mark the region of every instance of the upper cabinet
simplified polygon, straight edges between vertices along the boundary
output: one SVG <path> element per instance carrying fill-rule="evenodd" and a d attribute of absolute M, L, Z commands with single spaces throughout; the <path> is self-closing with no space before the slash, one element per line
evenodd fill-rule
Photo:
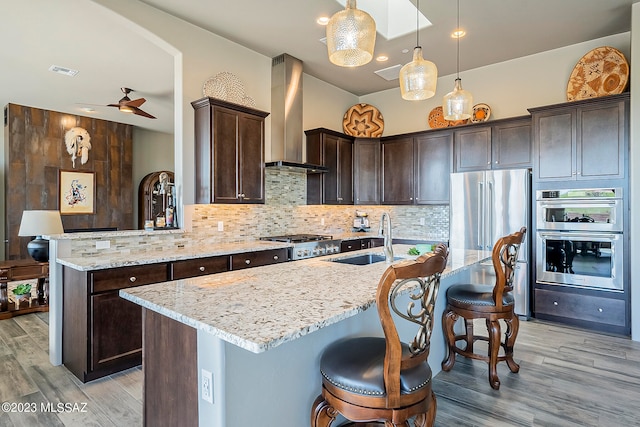
<path fill-rule="evenodd" d="M 620 179 L 625 177 L 624 159 L 628 148 L 629 93 L 545 107 L 530 109 L 533 118 L 535 151 L 535 180 L 542 181 Z"/>
<path fill-rule="evenodd" d="M 353 172 L 354 192 L 354 204 L 375 205 L 380 204 L 380 161 L 381 155 L 380 140 L 377 138 L 357 138 L 354 142 L 354 168 Z"/>
<path fill-rule="evenodd" d="M 335 131 L 320 128 L 306 131 L 307 162 L 324 166 L 328 168 L 328 172 L 320 174 L 307 175 L 307 204 L 353 204 L 353 138 Z"/>
<path fill-rule="evenodd" d="M 455 171 L 460 172 L 497 169 L 504 169 L 527 168 L 532 166 L 531 123 L 531 119 L 527 116 L 496 121 L 489 124 L 479 124 L 467 126 L 454 131 Z"/>
<path fill-rule="evenodd" d="M 196 203 L 264 203 L 265 186 L 264 181 L 264 121 L 269 113 L 211 98 L 203 98 L 191 103 L 195 110 L 195 156 L 196 178 Z"/>
<path fill-rule="evenodd" d="M 381 204 L 449 204 L 449 176 L 452 170 L 453 132 L 449 130 L 427 132 L 406 136 L 386 138 L 382 141 L 381 170 Z"/>

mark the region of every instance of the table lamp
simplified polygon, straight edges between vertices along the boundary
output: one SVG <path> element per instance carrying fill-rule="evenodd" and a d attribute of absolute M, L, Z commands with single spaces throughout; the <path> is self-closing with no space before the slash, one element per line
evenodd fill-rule
<path fill-rule="evenodd" d="M 29 254 L 38 262 L 48 262 L 49 258 L 49 242 L 40 236 L 47 235 L 60 234 L 64 232 L 59 211 L 55 210 L 25 210 L 23 213 L 18 236 L 37 236 L 27 244 L 27 249 Z"/>

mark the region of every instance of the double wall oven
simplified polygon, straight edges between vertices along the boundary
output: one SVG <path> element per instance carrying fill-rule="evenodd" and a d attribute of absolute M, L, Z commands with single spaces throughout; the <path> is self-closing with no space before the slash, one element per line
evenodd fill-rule
<path fill-rule="evenodd" d="M 536 237 L 537 281 L 541 283 L 573 286 L 600 290 L 623 291 L 623 263 L 624 255 L 623 232 L 623 204 L 621 188 L 600 188 L 596 189 L 583 189 L 536 191 L 536 215 L 537 233 Z"/>

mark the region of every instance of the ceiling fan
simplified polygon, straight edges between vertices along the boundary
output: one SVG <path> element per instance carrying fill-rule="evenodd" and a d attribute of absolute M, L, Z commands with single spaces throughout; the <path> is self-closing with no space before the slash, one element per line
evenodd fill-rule
<path fill-rule="evenodd" d="M 106 106 L 116 107 L 123 112 L 131 113 L 145 117 L 154 119 L 157 118 L 139 108 L 146 100 L 145 98 L 141 98 L 132 100 L 127 95 L 134 90 L 124 87 L 120 90 L 124 93 L 124 97 L 119 100 L 117 104 L 109 104 Z"/>

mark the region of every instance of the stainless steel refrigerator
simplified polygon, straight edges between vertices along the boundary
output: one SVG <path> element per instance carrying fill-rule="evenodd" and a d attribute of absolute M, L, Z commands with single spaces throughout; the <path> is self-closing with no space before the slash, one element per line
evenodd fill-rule
<path fill-rule="evenodd" d="M 527 232 L 519 253 L 518 265 L 516 266 L 514 283 L 515 311 L 517 315 L 530 317 L 530 294 L 529 285 L 531 218 L 531 172 L 527 169 L 516 169 L 457 173 L 451 174 L 450 227 L 450 248 L 492 250 L 495 242 L 501 237 L 519 230 L 523 226 L 527 227 Z M 495 283 L 495 275 L 491 261 L 480 265 L 472 271 L 472 282 L 490 284 Z"/>

